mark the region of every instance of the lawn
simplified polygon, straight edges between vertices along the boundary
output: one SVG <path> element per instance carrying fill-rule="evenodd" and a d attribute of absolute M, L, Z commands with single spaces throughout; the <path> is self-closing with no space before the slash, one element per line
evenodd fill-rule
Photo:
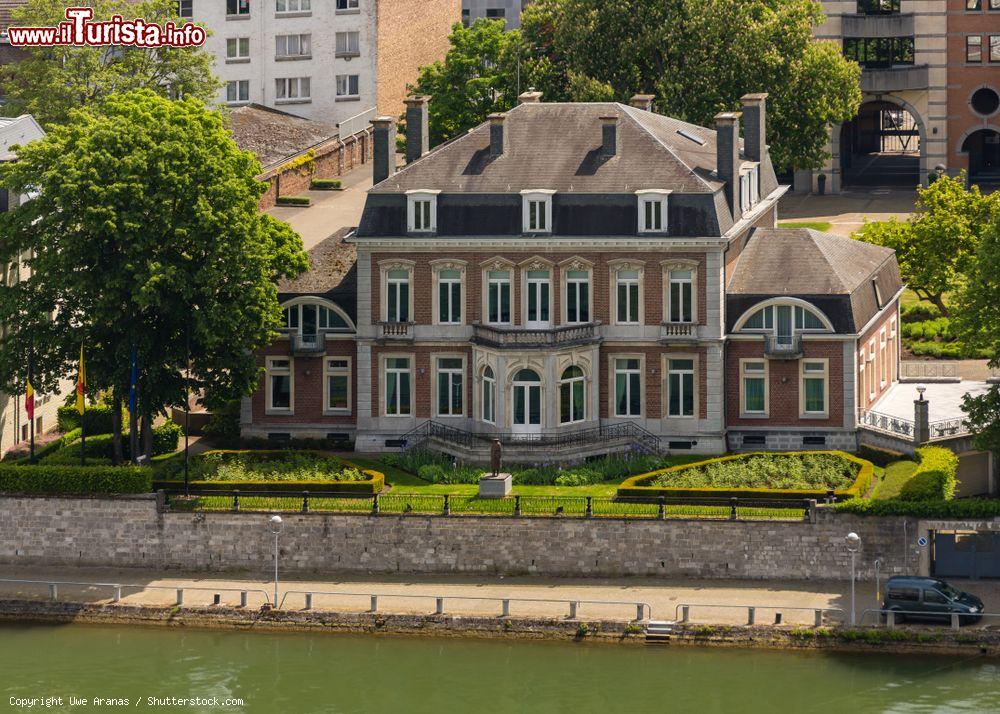
<path fill-rule="evenodd" d="M 812 229 L 821 232 L 829 231 L 832 226 L 830 222 L 816 221 L 787 221 L 778 223 L 778 229 Z"/>
<path fill-rule="evenodd" d="M 899 461 L 888 464 L 873 494 L 873 500 L 885 500 L 898 497 L 901 489 L 914 473 L 918 463 L 911 461 Z"/>

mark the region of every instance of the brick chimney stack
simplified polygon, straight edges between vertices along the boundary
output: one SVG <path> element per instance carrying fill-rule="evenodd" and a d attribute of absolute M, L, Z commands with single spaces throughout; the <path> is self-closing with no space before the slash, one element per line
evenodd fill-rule
<path fill-rule="evenodd" d="M 769 95 L 765 93 L 745 94 L 741 99 L 743 108 L 744 136 L 744 154 L 748 161 L 762 162 L 767 151 L 766 138 L 766 100 Z"/>
<path fill-rule="evenodd" d="M 383 116 L 372 120 L 373 130 L 373 183 L 376 185 L 390 177 L 395 172 L 396 152 L 396 125 L 394 119 L 388 116 Z"/>
<path fill-rule="evenodd" d="M 406 111 L 406 162 L 410 163 L 420 158 L 429 151 L 429 116 L 428 107 L 430 96 L 415 96 L 405 99 Z"/>
<path fill-rule="evenodd" d="M 717 141 L 717 173 L 719 180 L 725 182 L 725 194 L 733 215 L 734 222 L 741 218 L 739 179 L 740 157 L 739 152 L 740 118 L 741 114 L 738 112 L 718 113 L 715 118 Z"/>

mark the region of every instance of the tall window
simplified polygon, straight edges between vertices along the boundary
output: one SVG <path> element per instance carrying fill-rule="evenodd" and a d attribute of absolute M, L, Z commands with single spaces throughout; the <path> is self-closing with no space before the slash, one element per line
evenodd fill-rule
<path fill-rule="evenodd" d="M 355 10 L 359 8 L 359 0 L 336 0 L 336 8 L 337 12 L 351 10 Z"/>
<path fill-rule="evenodd" d="M 352 56 L 360 54 L 359 41 L 359 31 L 348 31 L 346 32 L 337 32 L 335 36 L 335 56 Z"/>
<path fill-rule="evenodd" d="M 405 269 L 390 269 L 387 274 L 387 322 L 396 322 L 400 323 L 409 322 L 410 318 L 410 272 Z"/>
<path fill-rule="evenodd" d="M 327 358 L 325 362 L 326 396 L 326 407 L 327 411 L 350 412 L 351 408 L 350 398 L 351 390 L 351 381 L 350 360 L 345 358 Z"/>
<path fill-rule="evenodd" d="M 267 386 L 267 403 L 269 411 L 290 411 L 292 407 L 292 381 L 291 360 L 286 358 L 268 358 L 266 368 L 268 381 Z"/>
<path fill-rule="evenodd" d="M 511 324 L 511 288 L 510 271 L 506 270 L 488 271 L 488 322 L 495 324 Z"/>
<path fill-rule="evenodd" d="M 463 360 L 459 358 L 438 358 L 437 363 L 437 416 L 461 416 L 463 412 Z"/>
<path fill-rule="evenodd" d="M 250 0 L 227 0 L 226 7 L 227 16 L 242 16 L 250 14 Z"/>
<path fill-rule="evenodd" d="M 641 417 L 641 375 L 640 360 L 636 358 L 614 359 L 615 401 L 615 417 Z"/>
<path fill-rule="evenodd" d="M 462 274 L 460 270 L 452 269 L 443 269 L 438 272 L 438 323 L 443 324 L 462 324 Z"/>
<path fill-rule="evenodd" d="M 389 416 L 407 416 L 411 414 L 411 381 L 410 358 L 387 358 L 385 362 L 385 413 Z"/>
<path fill-rule="evenodd" d="M 306 100 L 310 98 L 311 94 L 310 81 L 310 77 L 298 77 L 296 78 L 282 78 L 276 79 L 276 100 Z"/>
<path fill-rule="evenodd" d="M 297 12 L 309 12 L 311 9 L 311 0 L 276 0 L 276 13 Z"/>
<path fill-rule="evenodd" d="M 432 232 L 436 230 L 437 197 L 434 192 L 422 191 L 414 191 L 407 194 L 408 212 L 408 227 L 411 232 Z"/>
<path fill-rule="evenodd" d="M 290 35 L 280 35 L 276 36 L 276 56 L 282 58 L 303 57 L 307 57 L 311 56 L 311 36 L 308 34 L 294 34 Z"/>
<path fill-rule="evenodd" d="M 668 416 L 675 417 L 694 417 L 694 359 L 669 359 L 667 384 L 668 396 Z"/>
<path fill-rule="evenodd" d="M 746 360 L 741 363 L 741 387 L 742 413 L 750 415 L 763 415 L 767 413 L 767 367 L 764 361 Z"/>
<path fill-rule="evenodd" d="M 496 420 L 496 414 L 495 410 L 496 402 L 496 382 L 494 373 L 491 367 L 487 366 L 483 371 L 481 408 L 482 416 L 482 421 L 493 424 Z"/>
<path fill-rule="evenodd" d="M 880 374 L 880 383 L 882 387 L 888 382 L 887 338 L 885 327 L 880 331 L 879 352 Z"/>
<path fill-rule="evenodd" d="M 247 37 L 239 38 L 227 38 L 226 43 L 226 61 L 249 59 L 250 51 L 250 39 Z"/>
<path fill-rule="evenodd" d="M 875 341 L 873 338 L 869 344 L 868 354 L 869 390 L 869 399 L 874 400 L 876 393 L 876 379 L 875 368 L 876 352 Z"/>
<path fill-rule="evenodd" d="M 231 104 L 249 102 L 249 80 L 233 80 L 227 82 L 227 102 Z"/>
<path fill-rule="evenodd" d="M 759 175 L 759 166 L 754 166 L 753 168 L 741 174 L 740 179 L 740 189 L 741 209 L 744 213 L 750 211 L 759 201 L 760 182 Z"/>
<path fill-rule="evenodd" d="M 526 283 L 527 291 L 526 301 L 527 315 L 526 319 L 528 326 L 542 326 L 550 324 L 550 294 L 551 290 L 550 271 L 546 270 L 528 270 Z"/>
<path fill-rule="evenodd" d="M 584 270 L 568 270 L 566 276 L 566 322 L 571 323 L 585 323 L 590 321 L 589 304 L 589 272 Z"/>
<path fill-rule="evenodd" d="M 801 365 L 801 388 L 802 402 L 801 407 L 803 415 L 810 416 L 827 415 L 827 374 L 828 370 L 826 360 L 816 361 L 802 360 Z"/>
<path fill-rule="evenodd" d="M 620 324 L 637 324 L 639 320 L 639 270 L 621 269 L 616 272 L 616 292 L 617 298 L 616 321 Z"/>
<path fill-rule="evenodd" d="M 552 199 L 551 192 L 527 191 L 522 192 L 523 210 L 522 223 L 524 232 L 531 232 L 538 233 L 551 231 L 552 213 Z"/>
<path fill-rule="evenodd" d="M 357 98 L 359 95 L 359 75 L 355 74 L 348 75 L 336 75 L 336 93 L 338 99 Z"/>
<path fill-rule="evenodd" d="M 559 384 L 560 404 L 560 424 L 566 424 L 580 422 L 585 419 L 585 377 L 581 368 L 577 366 L 571 366 L 564 371 Z"/>
<path fill-rule="evenodd" d="M 692 299 L 693 295 L 693 269 L 674 269 L 669 272 L 668 316 L 670 322 L 689 323 L 693 321 Z"/>
<path fill-rule="evenodd" d="M 667 191 L 642 191 L 637 194 L 639 195 L 638 204 L 639 208 L 638 221 L 639 232 L 665 232 L 667 227 Z"/>

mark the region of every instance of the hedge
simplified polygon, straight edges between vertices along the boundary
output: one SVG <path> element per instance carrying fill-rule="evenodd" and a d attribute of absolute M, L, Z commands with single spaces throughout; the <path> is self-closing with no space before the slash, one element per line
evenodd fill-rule
<path fill-rule="evenodd" d="M 44 458 L 49 457 L 53 454 L 80 437 L 80 429 L 75 429 L 62 435 L 58 438 L 46 444 L 40 448 L 36 448 L 35 455 L 35 459 L 36 463 Z M 16 458 L 5 458 L 2 463 L 13 464 L 30 464 L 30 454 L 26 453 Z"/>
<path fill-rule="evenodd" d="M 275 203 L 279 206 L 309 206 L 311 203 L 311 199 L 307 196 L 289 195 L 287 196 L 278 196 Z"/>
<path fill-rule="evenodd" d="M 942 518 L 953 519 L 976 518 L 991 518 L 1000 517 L 1000 499 L 979 499 L 971 498 L 956 500 L 937 500 L 909 501 L 897 499 L 879 500 L 854 499 L 830 506 L 837 512 L 868 516 L 910 516 L 922 518 Z"/>
<path fill-rule="evenodd" d="M 763 455 L 782 456 L 825 454 L 838 456 L 859 466 L 858 474 L 850 488 L 834 491 L 835 498 L 842 500 L 865 496 L 870 489 L 874 475 L 874 468 L 871 462 L 841 451 L 807 451 L 803 452 L 753 452 L 729 455 L 673 467 L 635 476 L 625 480 L 617 490 L 617 497 L 624 498 L 655 500 L 659 497 L 703 499 L 708 498 L 746 498 L 782 500 L 824 499 L 828 494 L 827 490 L 739 488 L 674 488 L 643 485 L 651 482 L 660 475 L 698 467 L 717 462 L 728 461 Z"/>
<path fill-rule="evenodd" d="M 180 426 L 168 419 L 167 421 L 153 429 L 153 456 L 167 454 L 176 451 L 183 431 Z M 85 444 L 85 454 L 87 458 L 106 459 L 110 461 L 113 457 L 114 446 L 112 434 L 105 434 L 86 435 Z M 79 439 L 79 429 L 72 443 L 67 443 L 60 453 L 54 454 L 49 457 L 49 463 L 67 463 L 74 458 L 79 460 L 81 445 Z M 122 444 L 123 454 L 126 459 L 130 458 L 130 441 L 127 433 L 122 435 Z"/>
<path fill-rule="evenodd" d="M 138 467 L 78 466 L 56 466 L 44 465 L 16 466 L 0 465 L 0 492 L 11 493 L 115 494 L 134 493 L 149 493 L 152 485 L 152 473 L 150 469 Z"/>
<path fill-rule="evenodd" d="M 342 183 L 340 179 L 313 179 L 309 187 L 314 190 L 334 190 L 342 188 Z"/>
<path fill-rule="evenodd" d="M 113 408 L 109 405 L 94 405 L 86 408 L 83 418 L 86 434 L 106 434 L 113 432 Z M 64 433 L 81 427 L 81 416 L 75 406 L 63 406 L 58 408 L 57 413 L 58 429 Z"/>
<path fill-rule="evenodd" d="M 944 447 L 929 446 L 916 449 L 918 465 L 912 476 L 900 489 L 899 500 L 907 501 L 936 500 L 948 501 L 954 498 L 957 483 L 956 476 L 959 458 L 952 452 Z"/>

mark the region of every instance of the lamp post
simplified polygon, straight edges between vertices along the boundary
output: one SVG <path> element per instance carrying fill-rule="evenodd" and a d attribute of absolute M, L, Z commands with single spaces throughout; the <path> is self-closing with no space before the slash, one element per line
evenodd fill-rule
<path fill-rule="evenodd" d="M 278 515 L 273 515 L 269 520 L 269 527 L 270 531 L 274 536 L 274 598 L 273 605 L 276 609 L 278 605 L 278 558 L 279 554 L 278 545 L 278 538 L 282 528 L 283 523 L 282 518 Z"/>
<path fill-rule="evenodd" d="M 845 543 L 847 548 L 851 555 L 851 615 L 850 622 L 853 627 L 856 623 L 855 591 L 856 569 L 856 555 L 860 549 L 861 545 L 861 539 L 856 533 L 850 532 L 845 538 Z"/>

